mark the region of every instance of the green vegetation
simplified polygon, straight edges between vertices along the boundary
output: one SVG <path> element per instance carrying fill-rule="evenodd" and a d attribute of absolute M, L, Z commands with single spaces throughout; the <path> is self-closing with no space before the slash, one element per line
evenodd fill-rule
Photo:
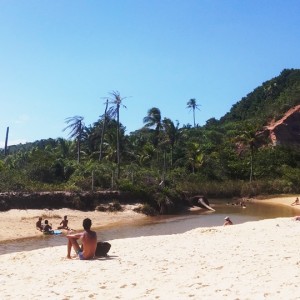
<path fill-rule="evenodd" d="M 176 211 L 186 204 L 187 197 L 194 194 L 203 194 L 209 197 L 247 197 L 264 194 L 300 193 L 300 149 L 291 145 L 270 146 L 270 141 L 256 135 L 269 121 L 280 119 L 287 110 L 300 103 L 300 70 L 285 70 L 277 77 L 266 82 L 235 104 L 227 114 L 219 120 L 212 118 L 203 126 L 196 126 L 195 121 L 195 109 L 199 109 L 195 99 L 190 99 L 186 105 L 193 110 L 194 127 L 187 125 L 180 127 L 178 122 L 174 123 L 171 119 L 162 116 L 160 109 L 155 107 L 149 109 L 144 118 L 145 127 L 125 135 L 125 127 L 120 121 L 120 109 L 125 99 L 117 91 L 110 94 L 111 98 L 107 100 L 104 114 L 93 125 L 85 126 L 82 117 L 77 116 L 65 119 L 68 126 L 64 129 L 70 131 L 70 140 L 61 139 L 47 139 L 21 145 L 9 146 L 7 155 L 2 149 L 0 157 L 0 192 L 12 192 L 70 191 L 74 192 L 116 190 L 130 193 L 134 199 L 144 204 L 139 210 L 152 214 L 156 212 L 165 213 Z M 115 201 L 111 210 L 120 209 Z"/>

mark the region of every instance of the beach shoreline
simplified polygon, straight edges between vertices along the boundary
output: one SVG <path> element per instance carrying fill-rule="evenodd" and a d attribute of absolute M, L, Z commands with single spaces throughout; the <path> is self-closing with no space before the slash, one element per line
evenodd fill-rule
<path fill-rule="evenodd" d="M 282 299 L 299 300 L 300 259 L 298 255 L 300 247 L 300 222 L 288 217 L 242 223 L 238 225 L 197 228 L 184 233 L 160 236 L 149 236 L 112 240 L 109 256 L 88 261 L 80 261 L 75 254 L 71 260 L 66 258 L 66 245 L 0 255 L 0 267 L 1 299 L 39 299 L 44 296 L 53 299 L 126 299 L 130 300 L 147 299 L 173 300 L 198 299 Z M 280 205 L 290 205 L 296 197 L 291 196 L 282 198 L 273 199 Z"/>
<path fill-rule="evenodd" d="M 78 231 L 82 230 L 82 220 L 88 216 L 93 222 L 93 228 L 101 230 L 101 227 L 110 225 L 112 226 L 116 226 L 130 220 L 142 220 L 146 218 L 151 218 L 139 213 L 134 212 L 133 209 L 137 207 L 139 204 L 123 205 L 123 211 L 117 212 L 84 211 L 65 208 L 52 210 L 48 209 L 13 209 L 4 212 L 0 212 L 0 244 L 4 242 L 7 243 L 21 239 L 32 238 L 41 236 L 43 233 L 35 229 L 35 224 L 39 216 L 43 217 L 43 220 L 48 219 L 50 224 L 56 229 L 63 218 L 63 216 L 68 215 L 69 225 L 73 230 Z M 288 206 L 296 199 L 296 195 L 281 196 L 258 199 L 251 199 L 252 202 L 261 203 L 259 202 Z M 300 216 L 300 205 L 292 207 L 298 210 Z M 192 210 L 197 208 L 191 208 Z"/>

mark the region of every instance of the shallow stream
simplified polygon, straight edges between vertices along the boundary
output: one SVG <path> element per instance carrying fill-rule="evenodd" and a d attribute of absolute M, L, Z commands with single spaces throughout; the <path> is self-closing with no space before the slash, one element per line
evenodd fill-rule
<path fill-rule="evenodd" d="M 177 215 L 173 215 L 152 217 L 146 217 L 140 220 L 130 219 L 124 222 L 112 225 L 108 225 L 97 229 L 98 240 L 107 241 L 111 241 L 115 239 L 121 239 L 133 237 L 156 235 L 166 235 L 185 232 L 200 227 L 206 227 L 219 226 L 223 225 L 224 219 L 228 214 L 235 225 L 246 222 L 271 218 L 286 217 L 291 217 L 297 215 L 297 211 L 291 207 L 266 203 L 246 202 L 246 208 L 236 205 L 228 205 L 221 201 L 210 204 L 216 211 L 216 212 L 199 210 Z M 2 254 L 36 249 L 55 246 L 66 245 L 66 239 L 63 234 L 56 236 L 43 236 L 40 238 L 32 238 L 23 240 L 0 244 L 0 255 Z"/>

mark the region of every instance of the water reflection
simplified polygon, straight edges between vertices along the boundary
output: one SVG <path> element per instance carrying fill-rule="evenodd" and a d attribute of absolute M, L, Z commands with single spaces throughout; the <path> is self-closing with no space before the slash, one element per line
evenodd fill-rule
<path fill-rule="evenodd" d="M 146 217 L 141 220 L 131 220 L 112 226 L 106 226 L 96 229 L 99 239 L 110 241 L 117 239 L 143 236 L 158 235 L 166 235 L 185 232 L 200 227 L 218 226 L 223 225 L 224 217 L 229 215 L 234 223 L 238 224 L 246 222 L 270 218 L 283 217 L 291 217 L 297 214 L 295 209 L 291 207 L 261 203 L 256 203 L 248 202 L 245 208 L 233 205 L 227 205 L 221 202 L 216 202 L 212 205 L 216 211 L 215 212 L 199 211 L 195 211 L 179 215 L 175 215 L 151 217 Z M 1 244 L 0 251 L 0 255 L 7 253 L 31 250 L 62 245 L 66 245 L 66 237 L 62 235 L 60 236 L 43 236 L 39 238 L 26 239 L 21 241 L 5 243 Z"/>

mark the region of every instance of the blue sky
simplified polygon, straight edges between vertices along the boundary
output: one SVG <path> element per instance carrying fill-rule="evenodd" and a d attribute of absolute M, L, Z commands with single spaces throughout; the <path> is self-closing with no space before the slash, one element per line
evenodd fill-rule
<path fill-rule="evenodd" d="M 104 101 L 111 91 L 119 91 L 127 108 L 121 108 L 120 120 L 129 133 L 143 126 L 143 119 L 151 107 L 158 107 L 163 117 L 167 117 L 174 121 L 179 120 L 180 126 L 193 123 L 192 114 L 186 107 L 187 100 L 194 97 L 202 110 L 196 112 L 196 122 L 202 126 L 211 117 L 220 118 L 238 101 L 264 82 L 278 75 L 284 68 L 300 68 L 299 58 L 300 40 L 300 1 L 296 0 L 100 0 L 79 1 L 75 0 L 61 1 L 45 0 L 0 0 L 0 146 L 4 145 L 6 128 L 10 126 L 9 145 L 49 138 L 67 137 L 67 132 L 61 131 L 66 126 L 65 119 L 76 115 L 83 116 L 86 126 L 95 123 L 104 112 Z"/>

